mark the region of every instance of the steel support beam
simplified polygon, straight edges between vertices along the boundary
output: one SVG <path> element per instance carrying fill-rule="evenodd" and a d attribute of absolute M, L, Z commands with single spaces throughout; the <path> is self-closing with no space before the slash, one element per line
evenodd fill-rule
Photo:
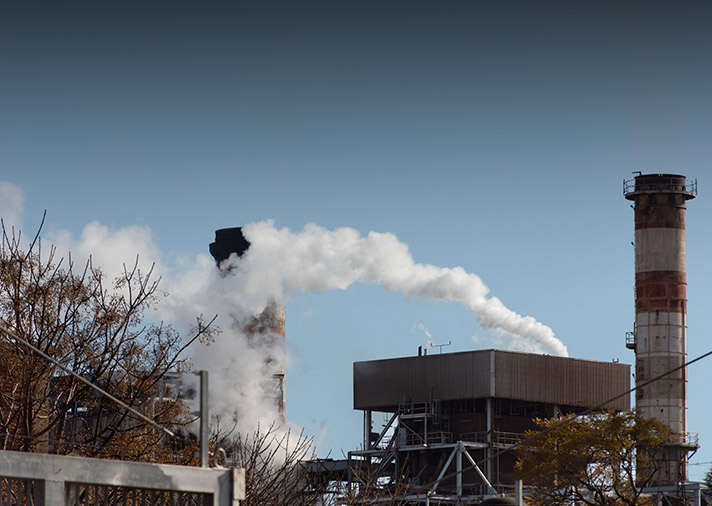
<path fill-rule="evenodd" d="M 486 477 L 479 468 L 479 467 L 474 460 L 469 454 L 463 444 L 463 451 L 465 455 L 472 465 L 477 474 L 478 474 L 485 484 L 490 494 L 496 495 L 497 492 Z"/>

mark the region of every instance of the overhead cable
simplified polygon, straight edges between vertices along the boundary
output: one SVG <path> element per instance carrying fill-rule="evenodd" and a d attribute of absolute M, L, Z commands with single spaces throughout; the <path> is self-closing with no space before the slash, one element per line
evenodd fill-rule
<path fill-rule="evenodd" d="M 146 422 L 170 436 L 175 438 L 175 433 L 157 423 L 100 387 L 91 382 L 68 368 L 27 341 L 5 327 L 4 325 L 0 324 L 0 332 L 13 339 L 25 345 L 32 351 L 55 365 L 81 382 L 103 395 Z"/>
<path fill-rule="evenodd" d="M 555 424 L 527 437 L 524 439 L 481 460 L 476 464 L 479 466 L 502 455 L 503 454 L 515 449 L 524 444 L 556 429 L 578 418 L 586 415 L 594 411 L 599 411 L 605 406 L 635 391 L 691 365 L 711 355 L 712 355 L 712 350 L 696 358 L 672 369 L 640 384 L 597 405 L 586 409 L 570 418 L 566 418 Z M 475 465 L 469 465 L 459 470 L 442 477 L 440 481 L 451 478 L 470 470 L 475 469 Z M 436 482 L 434 481 L 425 485 L 431 488 Z"/>

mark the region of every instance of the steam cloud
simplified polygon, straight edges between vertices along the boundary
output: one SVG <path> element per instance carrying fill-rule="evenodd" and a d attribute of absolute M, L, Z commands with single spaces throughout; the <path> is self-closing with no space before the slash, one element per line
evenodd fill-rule
<path fill-rule="evenodd" d="M 201 254 L 193 258 L 178 257 L 170 267 L 161 263 L 161 252 L 150 230 L 145 227 L 110 228 L 95 222 L 87 224 L 78 240 L 66 231 L 55 232 L 49 238 L 58 248 L 58 253 L 64 255 L 71 251 L 75 264 L 82 265 L 91 254 L 94 265 L 101 267 L 110 279 L 119 274 L 122 264 L 132 266 L 140 253 L 143 272 L 155 261 L 155 273 L 163 278 L 161 286 L 169 295 L 158 307 L 157 317 L 185 332 L 195 323 L 195 316 L 202 314 L 209 318 L 216 314 L 220 315 L 217 324 L 223 331 L 210 347 L 193 347 L 191 359 L 195 368 L 211 371 L 211 411 L 229 422 L 238 413 L 238 429 L 250 430 L 258 424 L 267 425 L 277 417 L 271 390 L 275 385 L 265 358 L 271 357 L 281 361 L 289 358 L 276 356 L 284 350 L 269 349 L 269 339 L 259 342 L 246 336 L 237 322 L 262 311 L 272 298 L 283 303 L 291 294 L 344 289 L 357 282 L 371 283 L 401 294 L 407 299 L 415 296 L 459 303 L 472 313 L 482 328 L 495 331 L 494 341 L 514 349 L 543 352 L 567 356 L 567 350 L 551 329 L 529 316 L 522 316 L 507 308 L 498 298 L 491 296 L 488 288 L 477 275 L 466 272 L 462 267 L 446 268 L 416 263 L 405 245 L 392 234 L 371 232 L 365 237 L 352 228 L 329 230 L 310 223 L 300 232 L 275 227 L 270 220 L 244 226 L 243 233 L 252 245 L 241 259 L 233 256 L 228 261 L 235 267 L 230 275 L 222 276 L 209 255 Z M 22 215 L 23 194 L 15 185 L 0 182 L 0 194 L 6 198 L 0 216 L 8 222 L 18 222 Z"/>
<path fill-rule="evenodd" d="M 20 187 L 12 183 L 0 181 L 0 216 L 9 232 L 14 227 L 18 229 L 22 227 L 22 217 L 24 205 L 24 193 Z"/>
<path fill-rule="evenodd" d="M 221 276 L 210 256 L 200 255 L 166 278 L 164 287 L 170 294 L 161 308 L 161 315 L 167 321 L 189 324 L 185 316 L 221 314 L 220 325 L 224 332 L 210 348 L 194 350 L 193 358 L 196 368 L 217 372 L 211 376 L 211 389 L 221 394 L 211 398 L 211 408 L 227 417 L 237 408 L 239 426 L 264 425 L 275 418 L 274 401 L 270 394 L 274 384 L 264 358 L 280 351 L 257 347 L 234 323 L 264 310 L 271 298 L 283 303 L 291 294 L 344 289 L 357 282 L 376 284 L 410 298 L 416 296 L 459 303 L 469 309 L 483 328 L 496 331 L 493 340 L 510 348 L 567 356 L 567 349 L 550 328 L 528 316 L 524 317 L 509 309 L 498 299 L 489 295 L 489 290 L 479 277 L 460 268 L 445 268 L 415 263 L 405 244 L 392 234 L 371 232 L 365 238 L 352 228 L 341 228 L 331 231 L 311 223 L 296 233 L 287 228 L 276 228 L 270 220 L 243 226 L 243 233 L 251 245 L 241 258 L 232 255 L 228 261 L 233 268 L 229 276 Z"/>
<path fill-rule="evenodd" d="M 465 271 L 462 267 L 446 268 L 416 263 L 405 245 L 394 234 L 371 232 L 364 238 L 353 228 L 341 228 L 331 231 L 314 224 L 307 224 L 299 234 L 285 228 L 277 229 L 270 220 L 245 226 L 242 231 L 251 245 L 242 259 L 234 259 L 237 267 L 235 278 L 236 286 L 253 301 L 263 301 L 273 294 L 307 292 L 322 292 L 332 289 L 345 289 L 355 282 L 363 282 L 381 285 L 389 291 L 400 293 L 407 298 L 418 296 L 432 299 L 459 303 L 471 311 L 483 329 L 498 331 L 506 335 L 530 340 L 556 355 L 567 356 L 567 349 L 550 328 L 528 316 L 524 317 L 509 309 L 496 297 L 489 295 L 489 289 L 477 275 Z"/>

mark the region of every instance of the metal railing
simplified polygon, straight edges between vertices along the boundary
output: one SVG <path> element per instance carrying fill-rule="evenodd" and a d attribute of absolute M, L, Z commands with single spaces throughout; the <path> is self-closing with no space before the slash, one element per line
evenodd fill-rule
<path fill-rule="evenodd" d="M 694 433 L 688 432 L 683 435 L 684 439 L 687 444 L 695 446 L 699 446 L 699 433 Z"/>
<path fill-rule="evenodd" d="M 452 444 L 458 441 L 486 444 L 488 443 L 488 433 L 485 431 L 464 433 L 460 434 L 442 431 L 432 431 L 425 435 L 412 432 L 408 432 L 401 442 L 406 446 L 418 446 L 442 444 Z M 491 436 L 492 445 L 495 447 L 506 447 L 511 446 L 520 442 L 525 438 L 525 434 L 510 432 L 492 431 Z"/>
<path fill-rule="evenodd" d="M 418 434 L 409 432 L 405 434 L 404 442 L 404 446 L 417 446 L 441 444 L 449 444 L 455 442 L 455 438 L 452 432 L 438 431 L 429 431 L 426 435 Z"/>
<path fill-rule="evenodd" d="M 493 445 L 496 446 L 506 447 L 507 446 L 512 446 L 521 442 L 526 438 L 525 434 L 520 433 L 493 431 Z"/>
<path fill-rule="evenodd" d="M 462 433 L 460 439 L 463 441 L 477 443 L 488 443 L 487 436 L 487 431 L 479 431 L 481 432 L 476 432 Z"/>
<path fill-rule="evenodd" d="M 636 186 L 636 179 L 623 180 L 623 191 L 624 195 L 636 193 L 681 193 L 696 196 L 698 189 L 697 179 L 689 180 L 683 177 L 663 177 L 654 175 L 647 179 L 640 180 Z"/>
<path fill-rule="evenodd" d="M 0 451 L 0 505 L 55 506 L 108 506 L 150 504 L 177 504 L 189 506 L 239 506 L 239 501 L 245 497 L 245 478 L 243 469 L 216 469 L 119 461 L 8 451 Z"/>
<path fill-rule="evenodd" d="M 499 431 L 493 430 L 491 434 L 492 447 L 506 447 L 514 445 L 525 439 L 525 435 L 521 433 Z M 460 436 L 461 441 L 479 443 L 488 443 L 488 433 L 485 431 L 477 432 L 465 433 Z"/>
<path fill-rule="evenodd" d="M 635 332 L 628 331 L 625 335 L 625 342 L 626 348 L 631 349 L 635 349 L 636 345 L 636 339 Z"/>
<path fill-rule="evenodd" d="M 432 412 L 432 408 L 431 403 L 427 402 L 420 402 L 416 403 L 410 403 L 400 404 L 399 407 L 398 412 L 400 416 L 417 415 L 423 416 L 424 415 L 430 415 Z"/>
<path fill-rule="evenodd" d="M 671 437 L 678 440 L 682 442 L 683 445 L 688 446 L 699 447 L 699 433 L 695 432 L 687 432 L 679 434 L 673 434 Z"/>

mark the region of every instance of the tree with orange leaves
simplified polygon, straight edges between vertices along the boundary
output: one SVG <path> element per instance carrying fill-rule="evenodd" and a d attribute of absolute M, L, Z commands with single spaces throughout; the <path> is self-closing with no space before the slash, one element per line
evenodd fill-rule
<path fill-rule="evenodd" d="M 29 246 L 21 247 L 20 233 L 8 233 L 3 225 L 0 246 L 0 324 L 8 331 L 0 333 L 0 449 L 158 462 L 194 463 L 195 444 L 188 439 L 172 438 L 103 395 L 99 394 L 73 376 L 31 350 L 29 344 L 60 363 L 68 370 L 89 380 L 157 424 L 175 433 L 186 432 L 190 419 L 184 401 L 168 392 L 168 379 L 187 370 L 188 365 L 182 353 L 194 340 L 209 340 L 215 329 L 198 317 L 192 337 L 185 340 L 171 326 L 148 320 L 146 312 L 159 301 L 158 281 L 153 279 L 153 268 L 142 273 L 137 262 L 113 282 L 108 283 L 101 271 L 89 262 L 77 270 L 70 257 L 59 259 L 54 247 L 42 252 L 39 231 Z"/>

